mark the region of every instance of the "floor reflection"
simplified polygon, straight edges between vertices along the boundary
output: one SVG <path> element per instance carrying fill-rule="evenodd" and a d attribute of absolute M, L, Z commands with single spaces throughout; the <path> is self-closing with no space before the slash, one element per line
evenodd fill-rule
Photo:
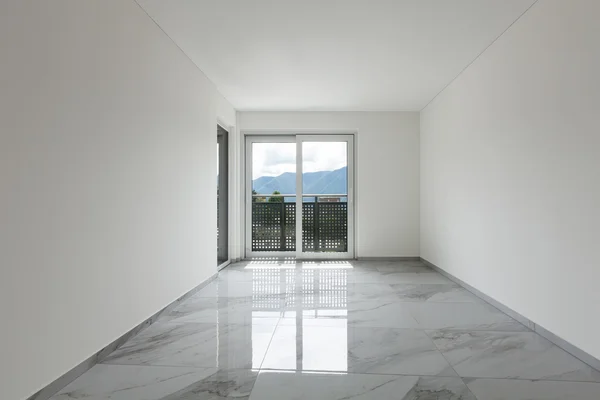
<path fill-rule="evenodd" d="M 264 400 L 269 399 L 349 399 L 434 398 L 476 400 L 461 378 L 468 378 L 469 387 L 481 398 L 528 399 L 566 398 L 581 400 L 597 399 L 600 386 L 600 373 L 577 359 L 417 261 L 400 261 L 300 263 L 293 261 L 264 260 L 257 262 L 235 264 L 222 271 L 218 278 L 173 309 L 165 311 L 155 323 L 140 332 L 51 399 L 125 400 L 226 399 Z"/>
<path fill-rule="evenodd" d="M 299 264 L 294 263 L 279 265 L 254 263 L 247 266 L 251 270 L 252 294 L 252 319 L 269 318 L 279 311 L 281 318 L 269 347 L 270 350 L 263 363 L 261 368 L 269 368 L 301 371 L 305 370 L 336 371 L 348 371 L 348 331 L 347 316 L 348 270 L 352 268 L 352 264 L 342 261 L 322 263 L 311 262 Z M 327 320 L 326 325 L 333 329 L 314 329 L 316 320 Z M 282 308 L 281 300 L 276 294 L 285 293 L 285 301 Z"/>

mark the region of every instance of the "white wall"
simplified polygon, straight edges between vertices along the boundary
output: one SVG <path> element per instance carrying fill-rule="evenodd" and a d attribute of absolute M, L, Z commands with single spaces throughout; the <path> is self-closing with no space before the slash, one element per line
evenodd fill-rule
<path fill-rule="evenodd" d="M 0 294 L 3 313 L 0 333 L 1 399 L 24 399 L 216 272 L 215 149 L 217 114 L 235 121 L 235 113 L 217 93 L 214 87 L 132 0 L 55 0 L 50 2 L 10 0 L 0 4 L 0 257 Z"/>
<path fill-rule="evenodd" d="M 544 0 L 537 3 L 429 106 L 421 114 L 421 253 L 423 257 L 598 358 L 600 354 L 598 306 L 600 302 L 600 265 L 598 254 L 600 231 L 600 135 L 598 115 L 600 108 L 600 30 L 597 19 L 600 14 L 600 3 L 596 0 Z"/>
<path fill-rule="evenodd" d="M 419 113 L 367 112 L 239 112 L 238 117 L 238 128 L 243 131 L 272 130 L 324 132 L 339 131 L 353 131 L 358 132 L 356 143 L 357 155 L 356 165 L 357 189 L 356 197 L 357 211 L 356 219 L 357 229 L 356 253 L 358 257 L 374 257 L 419 256 Z"/>
<path fill-rule="evenodd" d="M 218 123 L 224 128 L 230 129 L 236 125 L 236 111 L 233 107 L 225 97 L 218 92 L 216 96 L 217 118 Z"/>

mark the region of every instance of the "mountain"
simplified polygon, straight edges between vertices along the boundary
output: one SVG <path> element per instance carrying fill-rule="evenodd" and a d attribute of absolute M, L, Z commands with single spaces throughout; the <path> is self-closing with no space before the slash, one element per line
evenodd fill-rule
<path fill-rule="evenodd" d="M 343 194 L 347 193 L 347 166 L 333 171 L 323 171 L 307 173 L 303 173 L 303 192 L 307 194 Z M 283 194 L 296 194 L 296 173 L 285 173 L 274 177 L 264 176 L 253 180 L 253 189 L 259 194 L 272 194 L 275 190 Z"/>

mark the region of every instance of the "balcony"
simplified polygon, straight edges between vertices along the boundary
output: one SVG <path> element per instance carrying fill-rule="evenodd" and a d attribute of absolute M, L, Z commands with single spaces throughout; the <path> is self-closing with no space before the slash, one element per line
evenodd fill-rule
<path fill-rule="evenodd" d="M 303 201 L 302 206 L 302 252 L 348 252 L 348 204 L 345 196 L 321 195 L 323 196 L 310 196 L 314 201 Z M 254 196 L 252 206 L 252 252 L 296 252 L 296 203 L 283 201 L 287 196 L 266 199 Z"/>

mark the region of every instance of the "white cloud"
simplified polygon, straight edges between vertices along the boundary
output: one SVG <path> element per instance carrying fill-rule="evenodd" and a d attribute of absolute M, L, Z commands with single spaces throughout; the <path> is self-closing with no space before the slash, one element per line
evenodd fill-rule
<path fill-rule="evenodd" d="M 253 153 L 253 167 L 252 174 L 254 179 L 264 176 L 277 176 L 286 172 L 295 172 L 296 168 L 296 143 L 254 143 L 252 151 Z"/>
<path fill-rule="evenodd" d="M 253 168 L 252 175 L 254 179 L 264 176 L 277 176 L 287 172 L 296 172 L 296 143 L 253 143 Z M 346 142 L 303 142 L 303 172 L 332 171 L 347 166 L 347 146 Z"/>

